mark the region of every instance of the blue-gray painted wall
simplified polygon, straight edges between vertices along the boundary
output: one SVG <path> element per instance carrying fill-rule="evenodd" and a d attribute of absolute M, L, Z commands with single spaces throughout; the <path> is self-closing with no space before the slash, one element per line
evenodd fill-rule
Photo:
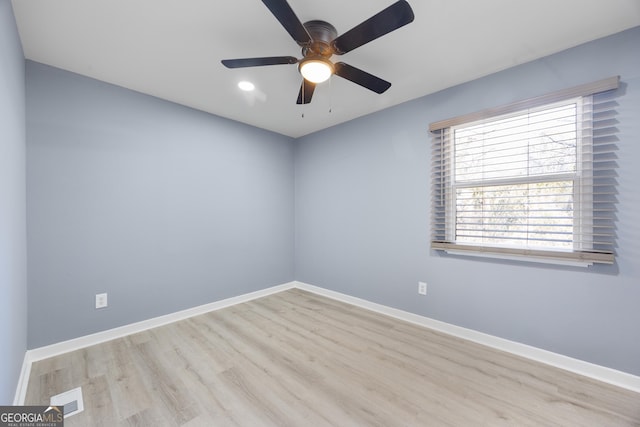
<path fill-rule="evenodd" d="M 0 0 L 0 405 L 12 405 L 23 359 L 27 346 L 27 290 L 25 192 L 25 84 L 24 59 L 11 5 L 10 0 Z"/>
<path fill-rule="evenodd" d="M 640 27 L 430 95 L 308 136 L 298 142 L 295 159 L 296 211 L 296 276 L 297 280 L 587 361 L 640 375 L 640 195 Z M 429 123 L 612 76 L 620 74 L 623 84 L 619 96 L 618 207 L 617 265 L 585 269 L 448 256 L 429 250 L 430 182 Z M 428 282 L 428 296 L 417 295 L 417 281 Z"/>
<path fill-rule="evenodd" d="M 292 281 L 293 277 L 293 143 L 292 139 L 27 60 L 27 199 L 29 282 L 29 348 L 38 347 Z M 95 293 L 108 292 L 109 308 L 96 310 L 94 306 Z"/>

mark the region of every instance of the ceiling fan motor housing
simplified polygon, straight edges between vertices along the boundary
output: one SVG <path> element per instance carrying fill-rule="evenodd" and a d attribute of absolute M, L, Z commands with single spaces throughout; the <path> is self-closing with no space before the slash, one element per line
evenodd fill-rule
<path fill-rule="evenodd" d="M 302 53 L 305 57 L 312 56 L 319 56 L 327 58 L 331 57 L 334 52 L 331 43 L 337 36 L 337 30 L 330 24 L 324 21 L 318 20 L 312 20 L 303 24 L 305 28 L 311 37 L 312 43 L 308 46 L 303 46 Z"/>

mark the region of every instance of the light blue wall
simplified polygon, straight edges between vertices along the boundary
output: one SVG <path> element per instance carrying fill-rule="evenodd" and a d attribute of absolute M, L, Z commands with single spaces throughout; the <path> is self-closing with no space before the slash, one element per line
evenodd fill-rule
<path fill-rule="evenodd" d="M 640 27 L 431 95 L 303 138 L 296 147 L 296 279 L 301 281 L 587 361 L 640 375 L 640 193 Z M 428 123 L 611 76 L 620 74 L 623 85 L 618 107 L 620 126 L 617 264 L 612 267 L 600 266 L 589 270 L 443 256 L 429 249 L 430 176 Z M 428 296 L 417 295 L 417 281 L 428 281 Z"/>
<path fill-rule="evenodd" d="M 293 141 L 284 137 L 27 60 L 27 191 L 29 286 L 29 348 L 38 347 L 272 286 L 293 281 Z M 94 307 L 95 293 L 108 292 L 109 307 L 98 311 Z"/>
<path fill-rule="evenodd" d="M 25 195 L 25 79 L 24 60 L 11 5 L 10 0 L 0 0 L 0 405 L 12 404 L 19 374 L 27 343 L 27 295 Z"/>

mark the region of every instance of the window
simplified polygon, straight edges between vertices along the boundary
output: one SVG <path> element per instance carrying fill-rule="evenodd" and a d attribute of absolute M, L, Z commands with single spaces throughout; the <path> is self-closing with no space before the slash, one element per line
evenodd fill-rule
<path fill-rule="evenodd" d="M 620 78 L 614 77 L 541 97 L 432 124 L 430 128 L 433 135 L 432 164 L 432 248 L 460 253 L 507 257 L 526 257 L 531 260 L 587 264 L 595 263 L 614 263 L 615 215 L 615 94 Z"/>

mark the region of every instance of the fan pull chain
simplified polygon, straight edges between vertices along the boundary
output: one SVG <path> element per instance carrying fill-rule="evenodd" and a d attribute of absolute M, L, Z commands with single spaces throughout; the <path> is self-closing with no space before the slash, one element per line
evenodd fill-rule
<path fill-rule="evenodd" d="M 333 93 L 332 84 L 332 78 L 330 78 L 329 81 L 329 92 L 330 96 L 329 101 L 329 108 L 328 113 L 331 114 L 332 112 Z"/>
<path fill-rule="evenodd" d="M 305 83 L 304 78 L 303 78 L 301 90 L 302 98 L 302 112 L 301 116 L 304 120 L 305 98 Z"/>

